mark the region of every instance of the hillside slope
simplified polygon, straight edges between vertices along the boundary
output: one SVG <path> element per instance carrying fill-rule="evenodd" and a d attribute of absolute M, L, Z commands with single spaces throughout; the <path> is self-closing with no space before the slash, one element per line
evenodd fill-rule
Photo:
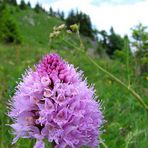
<path fill-rule="evenodd" d="M 13 17 L 17 23 L 18 27 L 18 29 L 22 38 L 23 43 L 33 45 L 42 45 L 46 46 L 48 45 L 49 33 L 52 30 L 53 26 L 58 25 L 63 23 L 61 20 L 55 17 L 52 17 L 45 13 L 37 13 L 31 9 L 23 10 L 16 9 L 14 6 L 13 11 Z"/>

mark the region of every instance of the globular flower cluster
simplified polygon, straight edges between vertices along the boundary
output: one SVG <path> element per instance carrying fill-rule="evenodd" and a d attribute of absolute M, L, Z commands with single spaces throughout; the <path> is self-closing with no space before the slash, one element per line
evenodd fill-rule
<path fill-rule="evenodd" d="M 63 60 L 56 54 L 48 54 L 41 60 L 39 64 L 35 66 L 35 70 L 30 69 L 23 75 L 22 80 L 16 88 L 16 92 L 11 101 L 11 109 L 9 115 L 15 122 L 10 126 L 14 129 L 14 133 L 16 136 L 13 141 L 14 144 L 19 138 L 34 138 L 37 140 L 34 148 L 43 148 L 44 144 L 43 140 L 47 138 L 49 142 L 53 142 L 56 148 L 64 148 L 68 147 L 73 148 L 79 148 L 85 146 L 95 147 L 99 145 L 100 126 L 102 125 L 104 119 L 102 114 L 100 105 L 95 99 L 95 95 L 93 87 L 88 87 L 86 80 L 83 80 L 82 72 L 77 72 L 73 65 L 69 64 Z"/>

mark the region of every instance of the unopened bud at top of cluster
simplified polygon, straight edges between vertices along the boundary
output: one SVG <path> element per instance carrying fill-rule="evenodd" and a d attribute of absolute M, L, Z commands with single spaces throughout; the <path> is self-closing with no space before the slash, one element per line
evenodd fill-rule
<path fill-rule="evenodd" d="M 79 30 L 79 26 L 76 24 L 72 24 L 74 25 L 70 25 L 70 29 L 74 32 L 77 32 Z"/>

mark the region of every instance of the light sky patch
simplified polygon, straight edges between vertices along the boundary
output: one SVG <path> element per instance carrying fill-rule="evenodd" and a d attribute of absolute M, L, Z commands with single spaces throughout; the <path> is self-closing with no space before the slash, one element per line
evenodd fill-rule
<path fill-rule="evenodd" d="M 68 14 L 71 9 L 77 9 L 81 11 L 82 11 L 90 16 L 93 26 L 99 30 L 105 29 L 103 30 L 109 31 L 112 25 L 115 30 L 118 33 L 122 35 L 126 34 L 130 34 L 130 28 L 134 26 L 141 22 L 144 25 L 148 26 L 148 16 L 147 18 L 148 10 L 148 0 L 72 0 L 74 1 L 68 0 L 38 0 L 38 1 L 48 12 L 50 5 L 55 11 L 58 10 L 58 9 L 64 11 L 66 15 Z M 30 0 L 30 1 L 33 7 L 37 2 L 37 0 Z M 18 0 L 19 3 L 20 0 Z"/>
<path fill-rule="evenodd" d="M 97 5 L 103 4 L 104 3 L 113 5 L 117 5 L 130 4 L 134 4 L 138 2 L 147 1 L 145 0 L 92 0 L 92 4 Z"/>

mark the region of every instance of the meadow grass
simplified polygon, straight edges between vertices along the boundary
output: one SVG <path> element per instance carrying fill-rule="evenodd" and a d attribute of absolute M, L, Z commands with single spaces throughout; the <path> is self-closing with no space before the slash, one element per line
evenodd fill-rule
<path fill-rule="evenodd" d="M 148 115 L 147 113 L 133 97 L 130 93 L 120 86 L 106 75 L 98 70 L 95 66 L 91 64 L 89 60 L 84 55 L 71 50 L 57 50 L 51 51 L 50 49 L 34 48 L 27 46 L 8 46 L 0 45 L 0 56 L 1 54 L 0 63 L 0 80 L 1 84 L 0 91 L 0 109 L 0 141 L 1 147 L 11 147 L 12 136 L 10 127 L 5 125 L 11 123 L 10 119 L 6 116 L 7 110 L 7 103 L 10 98 L 14 93 L 14 89 L 16 85 L 16 81 L 18 81 L 24 71 L 29 67 L 31 67 L 39 61 L 44 54 L 51 52 L 56 52 L 60 54 L 66 61 L 73 64 L 80 69 L 84 71 L 84 74 L 88 79 L 89 84 L 95 84 L 96 92 L 102 102 L 103 111 L 105 116 L 106 122 L 103 128 L 105 131 L 102 136 L 109 148 L 110 147 L 138 147 L 146 148 L 148 144 L 147 137 L 148 139 Z M 106 60 L 96 58 L 95 60 L 104 67 L 110 71 L 115 75 L 125 81 L 126 70 L 124 64 L 118 61 Z M 141 81 L 145 81 L 145 77 L 140 77 L 140 81 L 134 81 L 133 85 L 137 91 L 141 94 L 146 102 L 146 96 L 145 87 Z M 14 146 L 19 147 L 27 147 L 32 144 L 31 140 L 22 139 Z"/>
<path fill-rule="evenodd" d="M 88 59 L 84 54 L 77 51 L 73 49 L 69 46 L 64 44 L 60 39 L 55 41 L 52 45 L 49 46 L 48 37 L 51 30 L 53 26 L 63 23 L 55 18 L 50 18 L 46 15 L 34 13 L 34 12 L 30 10 L 27 10 L 19 12 L 13 11 L 14 19 L 18 22 L 19 26 L 18 25 L 22 38 L 22 45 L 6 45 L 0 44 L 0 148 L 11 148 L 9 147 L 24 148 L 33 147 L 35 140 L 25 139 L 20 139 L 16 144 L 12 146 L 11 143 L 14 136 L 11 134 L 12 130 L 7 124 L 9 124 L 13 122 L 8 118 L 6 114 L 8 111 L 7 104 L 10 99 L 13 95 L 15 90 L 16 82 L 20 81 L 21 76 L 25 71 L 29 67 L 33 67 L 42 57 L 44 55 L 51 52 L 55 52 L 60 54 L 64 59 L 70 63 L 74 64 L 79 70 L 83 70 L 84 74 L 87 78 L 89 84 L 95 84 L 96 93 L 102 103 L 102 108 L 105 118 L 106 122 L 102 128 L 103 132 L 104 131 L 101 138 L 104 139 L 105 144 L 110 148 L 148 148 L 148 114 L 134 98 L 128 91 L 118 84 L 112 79 L 107 75 L 98 70 Z M 121 62 L 117 60 L 105 59 L 101 58 L 93 57 L 96 62 L 103 67 L 122 80 L 123 82 L 128 83 L 127 76 L 127 72 L 126 63 Z M 128 66 L 131 71 L 131 85 L 135 90 L 144 100 L 148 104 L 147 94 L 148 82 L 147 84 L 146 75 L 140 76 L 135 76 L 132 63 Z M 46 143 L 46 147 L 51 147 L 51 145 Z"/>

